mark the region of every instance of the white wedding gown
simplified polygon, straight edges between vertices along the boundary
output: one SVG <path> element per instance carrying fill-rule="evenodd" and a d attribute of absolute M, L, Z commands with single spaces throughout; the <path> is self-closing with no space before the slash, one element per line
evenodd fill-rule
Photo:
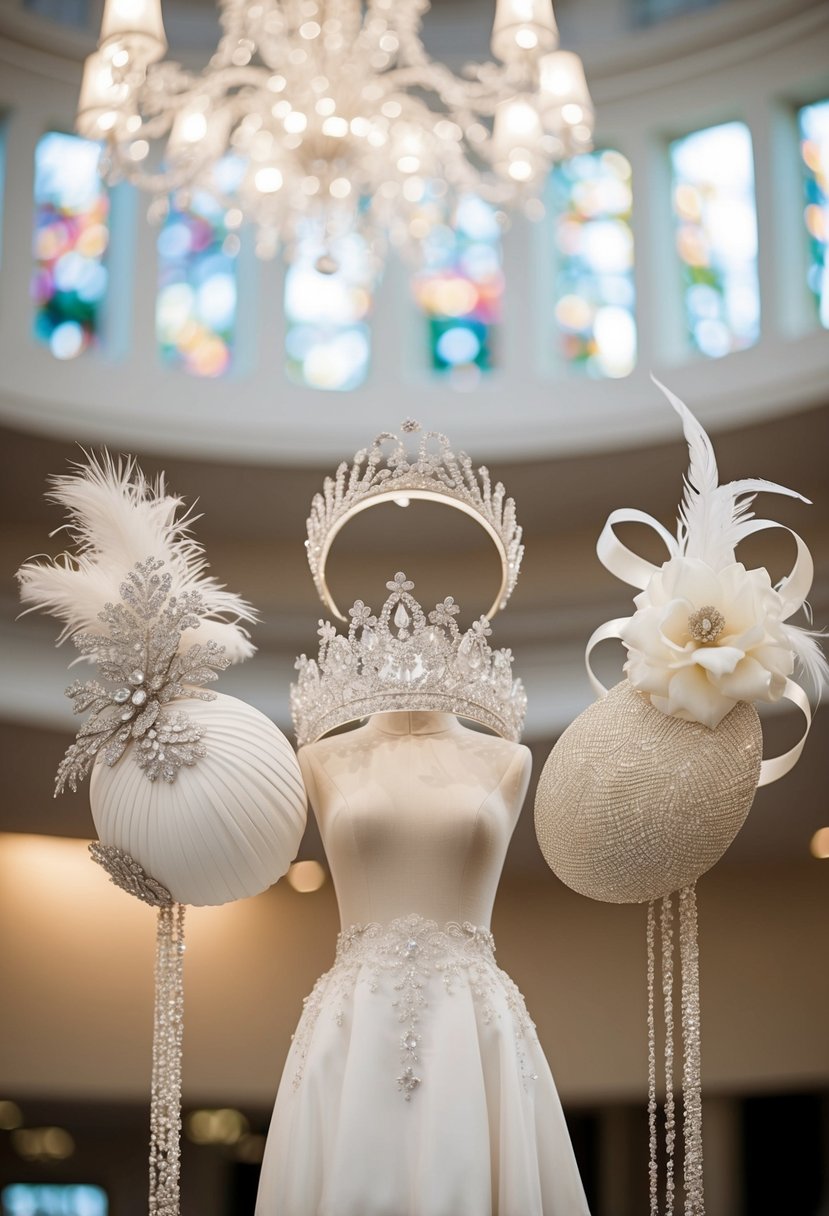
<path fill-rule="evenodd" d="M 431 713 L 376 714 L 365 727 L 302 748 L 300 762 L 331 867 L 344 928 L 338 939 L 336 961 L 307 999 L 287 1060 L 269 1132 L 255 1216 L 586 1216 L 588 1209 L 555 1085 L 520 992 L 495 962 L 488 924 L 501 868 L 529 780 L 529 750 L 463 727 L 450 715 Z"/>

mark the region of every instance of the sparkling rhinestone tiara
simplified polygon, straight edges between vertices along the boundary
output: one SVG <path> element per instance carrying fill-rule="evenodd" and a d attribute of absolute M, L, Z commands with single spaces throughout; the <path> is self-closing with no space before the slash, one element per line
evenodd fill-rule
<path fill-rule="evenodd" d="M 437 501 L 465 512 L 483 527 L 497 548 L 502 568 L 501 586 L 486 616 L 490 618 L 507 603 L 516 583 L 523 554 L 522 529 L 516 524 L 514 499 L 507 497 L 502 483 L 493 484 L 486 466 L 474 470 L 470 457 L 463 452 L 454 453 L 447 437 L 436 431 L 422 432 L 415 451 L 407 450 L 406 439 L 386 431 L 376 437 L 370 447 L 357 452 L 352 465 L 342 462 L 333 478 L 326 478 L 322 493 L 315 494 L 307 524 L 307 553 L 312 576 L 323 603 L 341 621 L 347 620 L 337 606 L 325 579 L 326 562 L 334 539 L 351 517 L 382 502 L 397 500 L 403 506 L 411 499 Z M 404 437 L 420 431 L 420 424 L 408 418 L 402 425 Z"/>
<path fill-rule="evenodd" d="M 526 695 L 521 681 L 512 679 L 512 655 L 508 649 L 492 650 L 487 640 L 492 630 L 484 615 L 462 634 L 455 620 L 460 608 L 450 596 L 427 615 L 411 593 L 415 585 L 401 571 L 386 585 L 390 593 L 378 617 L 359 599 L 349 611 L 350 622 L 347 636 L 341 635 L 329 621 L 320 621 L 320 644 L 318 661 L 302 655 L 297 661 L 298 679 L 291 689 L 291 709 L 299 747 L 314 741 L 337 727 L 380 711 L 436 711 L 453 713 L 484 725 L 512 742 L 519 740 L 526 711 Z"/>

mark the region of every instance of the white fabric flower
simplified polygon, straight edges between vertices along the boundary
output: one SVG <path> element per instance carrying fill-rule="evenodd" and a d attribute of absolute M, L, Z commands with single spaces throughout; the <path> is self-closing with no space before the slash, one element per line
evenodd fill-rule
<path fill-rule="evenodd" d="M 777 701 L 793 668 L 793 654 L 782 627 L 784 604 L 764 568 L 749 570 L 735 562 L 717 571 L 701 559 L 679 556 L 666 561 L 635 600 L 638 609 L 619 633 L 629 652 L 625 670 L 632 685 L 647 696 L 653 706 L 666 714 L 715 728 L 738 701 Z"/>

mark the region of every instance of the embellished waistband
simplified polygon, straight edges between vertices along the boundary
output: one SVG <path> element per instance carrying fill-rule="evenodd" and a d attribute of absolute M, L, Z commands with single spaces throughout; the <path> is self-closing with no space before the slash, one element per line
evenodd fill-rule
<path fill-rule="evenodd" d="M 385 993 L 391 1005 L 390 1013 L 399 1026 L 399 1073 L 395 1081 L 407 1102 L 424 1081 L 420 1074 L 421 1016 L 429 1001 L 428 997 L 442 992 L 449 997 L 463 987 L 471 991 L 486 1024 L 499 1016 L 497 1009 L 504 1006 L 513 1018 L 522 1073 L 526 1079 L 536 1076 L 526 1068 L 526 1055 L 518 1040 L 535 1032 L 518 988 L 496 965 L 494 940 L 490 929 L 467 922 L 438 922 L 413 913 L 384 923 L 353 924 L 338 934 L 335 964 L 319 981 L 305 1002 L 305 1010 L 295 1037 L 296 1068 L 293 1087 L 299 1086 L 315 1026 L 326 1008 L 338 1026 L 343 1026 L 356 984 L 365 984 L 371 993 Z"/>
<path fill-rule="evenodd" d="M 487 927 L 475 925 L 468 921 L 461 922 L 451 921 L 443 923 L 413 913 L 384 923 L 378 922 L 351 925 L 340 932 L 337 939 L 336 961 L 355 960 L 359 955 L 383 956 L 390 964 L 428 962 L 429 966 L 435 966 L 442 951 L 454 957 L 463 952 L 494 961 L 495 945 L 493 935 Z"/>

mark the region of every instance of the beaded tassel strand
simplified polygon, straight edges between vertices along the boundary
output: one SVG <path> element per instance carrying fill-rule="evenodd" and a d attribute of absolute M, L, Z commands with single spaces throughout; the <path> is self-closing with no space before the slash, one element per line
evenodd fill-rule
<path fill-rule="evenodd" d="M 698 929 L 695 883 L 679 891 L 679 947 L 681 978 L 681 1014 L 683 1057 L 684 1158 L 683 1162 L 684 1216 L 705 1216 L 703 1173 Z M 674 1216 L 676 1191 L 675 1172 L 676 1108 L 674 1093 L 674 912 L 672 896 L 662 898 L 659 917 L 662 1000 L 664 1023 L 664 1080 L 665 1084 L 664 1129 L 666 1167 L 665 1186 L 665 1215 Z M 648 903 L 646 940 L 647 952 L 648 1104 L 649 1144 L 649 1216 L 659 1216 L 658 1113 L 656 1053 L 656 972 L 657 900 Z"/>
<path fill-rule="evenodd" d="M 149 1170 L 149 1216 L 180 1216 L 180 1157 L 183 1015 L 184 905 L 176 903 L 158 907 L 155 976 L 155 998 Z"/>

